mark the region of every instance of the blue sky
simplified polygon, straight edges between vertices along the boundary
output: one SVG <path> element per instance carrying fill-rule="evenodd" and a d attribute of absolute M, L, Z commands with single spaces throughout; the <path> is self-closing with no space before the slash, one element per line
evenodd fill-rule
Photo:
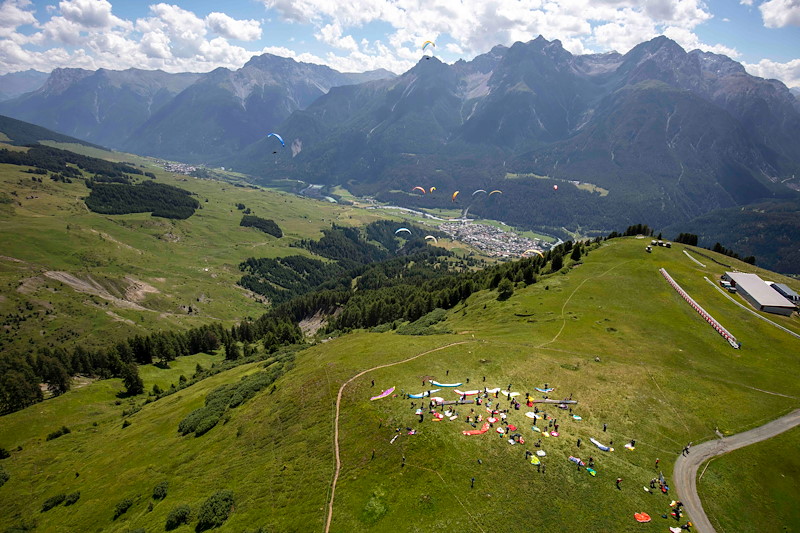
<path fill-rule="evenodd" d="M 57 67 L 108 68 L 117 69 L 136 68 L 204 72 L 220 66 L 239 69 L 252 55 L 268 52 L 304 61 L 325 64 L 342 71 L 363 71 L 382 67 L 400 74 L 419 60 L 421 43 L 429 39 L 436 42 L 435 54 L 445 62 L 471 58 L 497 45 L 530 40 L 541 34 L 548 39 L 558 39 L 575 54 L 616 50 L 623 53 L 638 43 L 664 33 L 688 50 L 698 48 L 727 55 L 743 63 L 751 74 L 780 79 L 790 86 L 800 86 L 800 0 L 297 0 L 177 0 L 162 2 L 131 0 L 0 0 L 0 74 L 33 68 L 47 72 Z"/>

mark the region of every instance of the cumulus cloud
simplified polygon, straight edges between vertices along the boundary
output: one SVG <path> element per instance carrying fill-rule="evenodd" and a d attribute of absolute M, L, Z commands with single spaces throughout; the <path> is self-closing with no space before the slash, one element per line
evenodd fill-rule
<path fill-rule="evenodd" d="M 303 61 L 324 64 L 339 70 L 360 71 L 382 67 L 400 74 L 421 60 L 421 44 L 427 40 L 437 41 L 436 56 L 446 62 L 483 53 L 498 44 L 509 45 L 541 35 L 550 40 L 559 39 L 568 51 L 578 54 L 615 50 L 623 54 L 639 43 L 664 33 L 688 50 L 696 48 L 739 58 L 739 52 L 728 43 L 704 43 L 698 36 L 697 29 L 713 17 L 707 1 L 699 0 L 413 0 L 258 0 L 268 10 L 264 20 L 236 19 L 219 10 L 203 16 L 167 0 L 150 4 L 140 19 L 124 20 L 113 13 L 113 0 L 50 0 L 46 8 L 37 10 L 30 0 L 0 0 L 0 73 L 33 67 L 45 70 L 67 65 L 94 68 L 159 68 L 169 71 L 207 71 L 220 66 L 238 69 L 253 55 L 266 51 Z M 286 41 L 306 47 L 305 35 L 312 35 L 316 42 L 314 55 L 283 48 L 249 49 L 232 41 L 254 42 L 262 39 L 262 24 L 272 24 L 274 19 L 297 26 L 301 32 Z M 800 0 L 766 0 L 759 6 L 766 26 L 774 27 L 800 24 Z M 374 39 L 371 26 L 389 29 L 381 40 Z M 787 62 L 783 68 L 773 67 L 776 76 L 792 75 Z M 754 5 L 753 0 L 739 0 L 742 5 Z"/>
<path fill-rule="evenodd" d="M 64 19 L 86 28 L 94 28 L 103 29 L 117 26 L 130 27 L 130 22 L 122 20 L 112 14 L 112 4 L 106 0 L 64 0 L 59 3 L 59 10 Z"/>
<path fill-rule="evenodd" d="M 234 39 L 244 41 L 252 41 L 260 39 L 262 35 L 261 24 L 255 20 L 237 20 L 223 13 L 217 12 L 212 12 L 205 19 L 208 26 L 211 31 L 225 38 Z"/>
<path fill-rule="evenodd" d="M 769 79 L 777 79 L 783 81 L 788 87 L 800 87 L 800 58 L 783 63 L 774 61 L 767 59 L 763 59 L 755 64 L 742 63 L 746 70 L 753 75 Z"/>
<path fill-rule="evenodd" d="M 32 6 L 31 0 L 5 0 L 0 6 L 0 37 L 4 36 L 3 33 L 4 30 L 14 30 L 20 26 L 24 25 L 33 24 L 37 22 L 33 13 L 29 10 Z"/>
<path fill-rule="evenodd" d="M 759 6 L 765 26 L 772 28 L 778 28 L 788 26 L 800 26 L 800 0 L 768 0 Z"/>

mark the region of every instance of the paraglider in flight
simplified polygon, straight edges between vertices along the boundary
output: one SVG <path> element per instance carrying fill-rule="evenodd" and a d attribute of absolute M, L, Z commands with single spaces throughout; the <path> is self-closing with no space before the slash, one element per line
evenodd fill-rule
<path fill-rule="evenodd" d="M 434 242 L 438 244 L 438 241 L 436 237 L 431 235 L 428 235 L 424 237 L 426 238 L 424 239 L 429 240 L 433 240 Z"/>
<path fill-rule="evenodd" d="M 281 136 L 279 134 L 272 132 L 267 135 L 267 138 L 275 136 L 281 144 L 282 147 L 285 148 L 285 143 Z M 277 155 L 277 150 L 273 150 L 272 154 Z M 275 164 L 277 164 L 277 156 L 275 159 Z"/>
<path fill-rule="evenodd" d="M 535 253 L 539 255 L 544 258 L 544 256 L 542 252 L 538 250 L 532 249 L 531 249 L 524 251 L 522 255 L 526 255 L 529 253 Z"/>
<path fill-rule="evenodd" d="M 420 192 L 424 195 L 426 192 L 426 190 L 420 186 L 415 186 L 412 190 L 412 191 L 417 190 L 422 191 Z"/>
<path fill-rule="evenodd" d="M 490 196 L 496 193 L 501 194 L 502 194 L 502 191 L 498 190 L 493 190 L 487 195 Z"/>
<path fill-rule="evenodd" d="M 421 47 L 424 55 L 425 59 L 430 59 L 433 53 L 433 48 L 437 47 L 436 46 L 434 42 L 430 41 L 425 41 Z"/>
<path fill-rule="evenodd" d="M 558 190 L 558 185 L 554 185 L 553 188 L 554 190 Z"/>
<path fill-rule="evenodd" d="M 429 193 L 433 193 L 436 189 L 435 185 L 434 187 L 433 185 L 431 188 L 430 186 Z"/>
<path fill-rule="evenodd" d="M 474 196 L 479 193 L 484 193 L 488 192 L 482 189 L 477 189 L 479 190 L 475 190 L 472 194 L 472 196 Z"/>
<path fill-rule="evenodd" d="M 285 143 L 281 136 L 278 134 L 273 132 L 268 134 L 267 137 L 268 138 L 273 136 L 277 138 L 283 147 L 285 148 Z"/>
<path fill-rule="evenodd" d="M 395 231 L 395 234 L 397 234 L 400 232 L 404 231 L 410 233 L 408 234 L 412 234 L 412 232 L 408 229 L 404 227 L 401 227 Z"/>
<path fill-rule="evenodd" d="M 460 191 L 455 191 L 452 196 L 452 202 L 455 202 L 458 195 Z"/>

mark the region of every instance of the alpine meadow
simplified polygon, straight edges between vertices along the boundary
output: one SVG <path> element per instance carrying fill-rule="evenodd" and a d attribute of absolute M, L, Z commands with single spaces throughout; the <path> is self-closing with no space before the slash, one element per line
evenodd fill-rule
<path fill-rule="evenodd" d="M 796 72 L 800 8 L 777 0 L 731 3 L 693 0 L 515 3 L 409 6 L 394 0 L 340 5 L 235 0 L 215 8 L 194 0 L 148 5 L 105 0 L 0 0 L 0 469 L 0 532 L 386 532 L 391 531 L 800 532 L 800 357 L 800 80 Z"/>

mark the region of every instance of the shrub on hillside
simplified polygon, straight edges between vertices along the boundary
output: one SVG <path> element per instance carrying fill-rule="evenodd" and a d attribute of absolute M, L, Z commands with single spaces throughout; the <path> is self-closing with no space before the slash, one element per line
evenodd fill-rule
<path fill-rule="evenodd" d="M 152 498 L 158 500 L 164 499 L 167 495 L 168 487 L 168 482 L 169 481 L 165 480 L 158 483 L 153 489 Z"/>
<path fill-rule="evenodd" d="M 183 524 L 187 524 L 189 522 L 191 515 L 191 508 L 185 504 L 181 504 L 171 510 L 167 517 L 165 525 L 165 530 L 170 531 L 178 527 Z"/>
<path fill-rule="evenodd" d="M 247 227 L 253 227 L 259 230 L 276 237 L 280 239 L 283 235 L 281 228 L 272 219 L 266 219 L 253 215 L 244 215 L 240 223 L 240 226 Z"/>
<path fill-rule="evenodd" d="M 0 468 L 0 487 L 2 487 L 10 478 L 10 476 L 1 465 Z"/>
<path fill-rule="evenodd" d="M 206 500 L 200 508 L 198 515 L 197 531 L 204 531 L 212 528 L 221 526 L 227 519 L 234 505 L 234 495 L 232 491 L 228 490 L 220 490 L 215 493 Z"/>
<path fill-rule="evenodd" d="M 113 519 L 116 520 L 120 516 L 126 512 L 127 512 L 129 508 L 133 505 L 133 500 L 130 498 L 125 498 L 116 505 L 114 509 L 114 514 Z"/>
<path fill-rule="evenodd" d="M 436 324 L 444 320 L 447 313 L 445 309 L 437 308 L 413 322 L 404 326 L 397 328 L 397 333 L 401 335 L 427 335 L 448 333 L 449 331 L 432 327 Z"/>
<path fill-rule="evenodd" d="M 46 440 L 47 441 L 49 441 L 60 437 L 71 432 L 71 431 L 68 427 L 64 426 L 61 427 L 61 428 L 52 432 L 47 435 Z"/>
<path fill-rule="evenodd" d="M 41 508 L 41 512 L 45 512 L 61 504 L 66 499 L 66 495 L 62 493 L 51 497 L 44 501 Z"/>
<path fill-rule="evenodd" d="M 0 459 L 4 459 L 10 457 L 10 453 L 4 448 L 0 447 Z"/>
<path fill-rule="evenodd" d="M 80 491 L 76 491 L 76 492 L 71 493 L 66 496 L 64 503 L 65 506 L 69 506 L 75 504 L 80 498 Z"/>

